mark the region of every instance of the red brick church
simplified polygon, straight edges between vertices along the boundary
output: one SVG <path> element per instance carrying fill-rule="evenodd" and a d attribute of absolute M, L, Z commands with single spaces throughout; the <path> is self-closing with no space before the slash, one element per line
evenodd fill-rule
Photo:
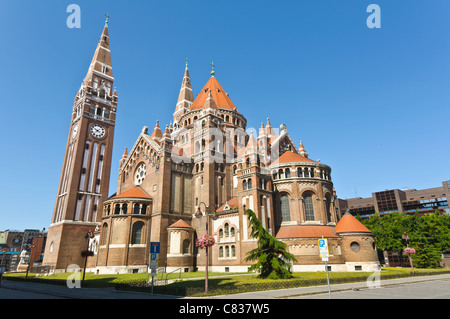
<path fill-rule="evenodd" d="M 332 271 L 377 271 L 379 266 L 373 234 L 349 214 L 340 217 L 337 197 L 331 178 L 331 168 L 326 164 L 310 159 L 302 143 L 296 144 L 289 135 L 286 125 L 274 128 L 268 117 L 257 130 L 248 129 L 246 117 L 239 111 L 217 79 L 213 69 L 202 90 L 193 94 L 187 62 L 173 116 L 164 126 L 156 118 L 151 127 L 143 127 L 133 144 L 125 150 L 120 162 L 111 167 L 111 161 L 118 96 L 114 86 L 108 28 L 106 23 L 87 74 L 75 98 L 60 181 L 44 257 L 45 262 L 59 272 L 72 264 L 83 265 L 85 261 L 80 252 L 90 249 L 94 255 L 87 258 L 89 270 L 99 273 L 148 272 L 150 242 L 161 242 L 161 248 L 158 263 L 168 271 L 180 268 L 186 271 L 201 270 L 205 267 L 205 252 L 195 246 L 195 239 L 207 233 L 215 237 L 215 245 L 209 250 L 209 270 L 224 272 L 247 271 L 250 264 L 244 261 L 247 252 L 256 247 L 256 240 L 250 237 L 250 224 L 244 211 L 251 208 L 269 233 L 287 244 L 289 250 L 298 260 L 290 267 L 294 271 L 311 271 L 324 270 L 324 263 L 319 255 L 318 238 L 328 238 L 329 254 L 328 265 Z M 116 193 L 110 197 L 108 193 L 111 168 L 119 170 Z"/>

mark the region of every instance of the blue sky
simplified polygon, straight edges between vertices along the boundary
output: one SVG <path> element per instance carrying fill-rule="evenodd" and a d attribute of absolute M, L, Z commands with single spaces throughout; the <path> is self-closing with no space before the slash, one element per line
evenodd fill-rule
<path fill-rule="evenodd" d="M 74 97 L 86 73 L 103 27 L 106 12 L 111 16 L 109 26 L 114 76 L 119 98 L 112 166 L 110 195 L 116 190 L 118 162 L 125 147 L 131 148 L 144 124 L 152 130 L 157 118 L 164 127 L 171 120 L 184 72 L 185 57 L 189 58 L 191 80 L 195 95 L 209 79 L 210 63 L 214 60 L 216 77 L 248 122 L 248 127 L 258 128 L 269 116 L 273 127 L 285 123 L 296 145 L 302 140 L 311 158 L 330 165 L 334 184 L 339 198 L 368 197 L 372 192 L 395 188 L 427 188 L 440 186 L 442 181 L 450 179 L 449 165 L 450 71 L 450 2 L 446 0 L 420 1 L 389 0 L 233 1 L 60 1 L 23 1 L 3 0 L 0 4 L 0 135 L 2 178 L 1 191 L 0 229 L 49 228 L 61 169 Z M 66 7 L 73 2 L 81 7 L 81 29 L 68 29 Z M 381 29 L 368 29 L 366 7 L 373 2 L 381 7 Z"/>

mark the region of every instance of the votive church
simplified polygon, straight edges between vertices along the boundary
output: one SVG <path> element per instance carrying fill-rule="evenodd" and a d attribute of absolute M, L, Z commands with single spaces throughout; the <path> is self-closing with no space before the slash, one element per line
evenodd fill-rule
<path fill-rule="evenodd" d="M 87 269 L 96 273 L 120 273 L 149 272 L 150 242 L 160 242 L 159 266 L 168 272 L 180 269 L 184 271 L 203 270 L 208 261 L 209 270 L 220 272 L 245 272 L 252 263 L 244 261 L 248 251 L 256 247 L 256 240 L 250 237 L 251 226 L 244 210 L 252 209 L 269 233 L 286 244 L 289 250 L 298 260 L 291 265 L 291 271 L 324 271 L 324 263 L 319 253 L 318 240 L 326 237 L 329 251 L 328 266 L 331 271 L 377 271 L 379 266 L 373 234 L 350 214 L 340 215 L 330 166 L 310 158 L 302 142 L 296 144 L 292 139 L 285 124 L 275 128 L 267 117 L 257 130 L 247 129 L 247 120 L 219 82 L 213 69 L 200 92 L 193 93 L 187 61 L 182 78 L 178 99 L 174 98 L 173 118 L 165 125 L 154 119 L 149 127 L 136 128 L 137 136 L 124 151 L 119 163 L 111 164 L 116 116 L 120 108 L 114 82 L 108 22 L 106 23 L 86 75 L 76 95 L 72 110 L 66 149 L 52 218 L 48 233 L 43 262 L 57 271 L 63 271 L 70 265 L 83 266 L 87 259 Z M 204 249 L 196 248 L 195 241 L 206 233 L 214 236 L 215 244 L 210 248 L 207 261 Z M 118 169 L 117 192 L 109 196 L 110 168 Z"/>

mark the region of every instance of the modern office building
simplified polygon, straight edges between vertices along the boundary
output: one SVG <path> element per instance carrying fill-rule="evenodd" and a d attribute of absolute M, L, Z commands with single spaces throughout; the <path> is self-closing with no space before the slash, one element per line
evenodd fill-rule
<path fill-rule="evenodd" d="M 363 218 L 368 218 L 376 212 L 378 212 L 382 215 L 394 212 L 399 212 L 412 214 L 417 211 L 421 214 L 437 211 L 450 214 L 448 199 L 450 196 L 450 181 L 442 181 L 442 186 L 438 187 L 418 190 L 416 189 L 398 189 L 386 190 L 372 193 L 372 197 L 362 198 L 339 199 L 339 205 L 342 215 L 348 210 L 351 214 L 355 216 L 359 215 Z"/>

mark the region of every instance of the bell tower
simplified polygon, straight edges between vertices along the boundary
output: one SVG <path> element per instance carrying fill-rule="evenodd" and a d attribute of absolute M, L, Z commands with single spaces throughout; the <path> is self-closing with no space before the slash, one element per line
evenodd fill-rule
<path fill-rule="evenodd" d="M 86 250 L 88 242 L 88 233 L 100 224 L 101 218 L 102 204 L 108 197 L 115 122 L 118 98 L 116 91 L 113 87 L 114 79 L 112 69 L 109 39 L 108 24 L 107 19 L 88 71 L 75 98 L 72 113 L 63 164 L 52 218 L 48 233 L 43 263 L 48 265 L 57 270 L 65 269 L 69 264 L 78 264 L 81 268 L 85 260 L 81 255 L 81 251 Z"/>

